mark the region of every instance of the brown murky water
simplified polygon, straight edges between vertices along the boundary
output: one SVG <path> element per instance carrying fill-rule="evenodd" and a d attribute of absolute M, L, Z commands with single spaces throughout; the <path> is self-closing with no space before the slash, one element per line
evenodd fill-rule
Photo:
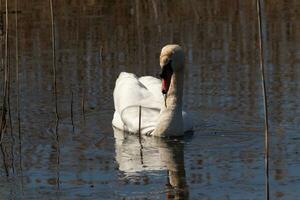
<path fill-rule="evenodd" d="M 264 156 L 263 111 L 258 58 L 258 36 L 255 0 L 159 1 L 155 0 L 141 1 L 68 0 L 54 1 L 58 105 L 60 120 L 56 124 L 53 85 L 51 27 L 49 1 L 19 1 L 19 36 L 21 131 L 21 152 L 19 147 L 16 105 L 15 41 L 14 1 L 9 1 L 9 44 L 11 75 L 11 108 L 14 142 L 11 138 L 9 124 L 5 134 L 0 164 L 0 199 L 201 199 L 263 199 L 265 187 L 264 178 Z M 300 134 L 300 1 L 267 0 L 265 13 L 267 26 L 266 37 L 267 86 L 269 101 L 271 134 L 270 147 L 270 193 L 272 199 L 298 199 L 300 194 Z M 161 47 L 168 43 L 178 43 L 184 47 L 186 54 L 185 90 L 184 95 L 185 109 L 197 116 L 197 130 L 194 135 L 184 139 L 167 141 L 151 138 L 144 140 L 142 150 L 136 137 L 123 135 L 113 131 L 111 124 L 113 109 L 112 93 L 116 77 L 122 71 L 134 72 L 138 75 L 158 75 L 158 57 Z M 4 22 L 4 0 L 1 0 L 2 17 L 0 23 Z M 3 158 L 9 171 L 9 177 L 6 177 Z M 1 73 L 1 97 L 3 94 L 3 73 Z M 73 124 L 71 118 L 71 103 L 73 108 Z M 2 47 L 1 53 L 3 60 L 4 51 Z"/>

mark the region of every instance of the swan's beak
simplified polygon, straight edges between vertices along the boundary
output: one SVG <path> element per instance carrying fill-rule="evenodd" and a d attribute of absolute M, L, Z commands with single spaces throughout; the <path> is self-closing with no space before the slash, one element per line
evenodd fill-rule
<path fill-rule="evenodd" d="M 166 99 L 166 95 L 168 92 L 171 80 L 172 74 L 173 74 L 173 70 L 171 66 L 171 60 L 169 63 L 163 66 L 162 67 L 162 71 L 160 75 L 160 76 L 162 80 L 162 92 L 165 96 L 165 100 Z"/>

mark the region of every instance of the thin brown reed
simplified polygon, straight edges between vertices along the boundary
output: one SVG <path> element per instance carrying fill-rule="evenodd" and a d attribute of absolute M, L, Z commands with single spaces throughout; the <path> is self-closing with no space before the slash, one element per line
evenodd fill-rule
<path fill-rule="evenodd" d="M 257 16 L 258 20 L 259 40 L 259 48 L 260 52 L 259 56 L 261 73 L 261 85 L 263 94 L 264 108 L 264 128 L 265 128 L 264 132 L 265 136 L 265 182 L 266 186 L 265 191 L 265 196 L 267 200 L 269 200 L 270 196 L 269 179 L 269 133 L 268 112 L 268 99 L 266 86 L 265 79 L 265 71 L 264 48 L 263 41 L 264 43 L 263 27 L 265 27 L 265 22 L 262 16 L 264 8 L 263 0 L 257 0 Z"/>
<path fill-rule="evenodd" d="M 19 154 L 20 170 L 22 173 L 22 145 L 21 128 L 20 109 L 20 92 L 19 73 L 19 48 L 18 37 L 19 39 L 18 30 L 18 0 L 15 0 L 15 55 L 16 73 L 16 78 L 17 96 L 17 115 L 18 131 L 19 149 Z"/>
<path fill-rule="evenodd" d="M 10 135 L 10 153 L 12 173 L 15 174 L 14 157 L 14 151 L 15 139 L 13 133 L 13 127 L 11 111 L 11 103 L 10 99 L 11 93 L 11 73 L 10 54 L 10 48 L 9 37 L 8 37 L 10 33 L 9 26 L 9 17 L 8 3 L 7 1 L 6 18 L 6 24 L 7 30 L 6 28 L 7 38 L 8 36 L 6 43 L 6 57 L 7 77 L 7 88 L 6 92 L 7 108 L 8 119 Z"/>
<path fill-rule="evenodd" d="M 55 30 L 54 14 L 53 9 L 53 1 L 51 0 L 49 0 L 50 9 L 51 23 L 51 32 L 52 50 L 52 61 L 53 79 L 53 85 L 54 91 L 53 89 L 55 101 L 55 111 L 56 119 L 59 120 L 58 107 L 57 89 L 57 85 L 56 70 L 56 47 Z"/>
<path fill-rule="evenodd" d="M 82 114 L 83 118 L 83 122 L 85 125 L 85 97 L 86 99 L 85 94 L 85 84 L 84 84 L 82 89 L 82 93 L 81 106 Z"/>
<path fill-rule="evenodd" d="M 5 14 L 6 12 L 5 19 L 5 33 L 4 58 L 5 62 L 4 63 L 4 77 L 3 96 L 2 108 L 1 125 L 1 132 L 0 143 L 2 144 L 3 139 L 5 130 L 6 130 L 7 124 L 6 115 L 7 117 L 7 103 L 8 85 L 8 21 L 8 1 L 6 0 L 5 3 Z"/>
<path fill-rule="evenodd" d="M 0 147 L 2 155 L 3 163 L 7 178 L 9 176 L 8 165 L 7 167 L 6 157 L 5 148 L 3 144 L 3 137 L 6 130 L 6 113 L 7 115 L 6 106 L 7 101 L 8 81 L 8 1 L 6 0 L 5 3 L 5 9 L 6 13 L 5 18 L 5 55 L 4 74 L 4 79 L 3 98 L 2 112 L 1 123 L 1 134 Z"/>
<path fill-rule="evenodd" d="M 55 113 L 56 117 L 55 132 L 56 148 L 57 152 L 57 192 L 59 189 L 59 175 L 60 155 L 60 143 L 58 131 L 59 121 L 58 106 L 57 87 L 56 68 L 56 48 L 55 29 L 54 13 L 53 8 L 53 1 L 51 0 L 49 0 L 50 11 L 51 21 L 51 30 L 52 50 L 52 59 L 53 78 L 53 85 L 54 91 L 53 89 L 55 101 Z"/>

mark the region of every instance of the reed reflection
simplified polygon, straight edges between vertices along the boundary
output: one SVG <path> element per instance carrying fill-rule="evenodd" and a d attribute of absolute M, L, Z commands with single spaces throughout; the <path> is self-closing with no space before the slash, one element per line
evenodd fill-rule
<path fill-rule="evenodd" d="M 119 170 L 123 172 L 130 179 L 131 176 L 138 176 L 141 172 L 167 171 L 167 180 L 165 185 L 166 199 L 188 199 L 189 194 L 186 179 L 184 160 L 184 140 L 176 140 L 152 137 L 143 138 L 142 143 L 142 150 L 138 136 L 126 133 L 114 128 L 116 160 L 119 166 Z"/>

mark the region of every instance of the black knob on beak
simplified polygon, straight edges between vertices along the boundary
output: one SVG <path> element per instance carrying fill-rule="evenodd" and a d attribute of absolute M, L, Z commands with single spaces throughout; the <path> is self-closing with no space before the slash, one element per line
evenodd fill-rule
<path fill-rule="evenodd" d="M 172 74 L 173 72 L 172 65 L 171 67 L 171 62 L 170 60 L 167 64 L 162 67 L 162 70 L 159 76 L 160 76 L 161 79 L 166 79 L 168 75 L 168 74 Z"/>

